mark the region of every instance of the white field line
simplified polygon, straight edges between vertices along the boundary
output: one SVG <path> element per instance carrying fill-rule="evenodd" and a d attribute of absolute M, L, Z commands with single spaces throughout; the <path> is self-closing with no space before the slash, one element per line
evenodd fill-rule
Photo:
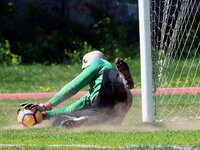
<path fill-rule="evenodd" d="M 171 145 L 133 145 L 135 144 L 131 145 L 128 145 L 120 147 L 108 147 L 104 146 L 88 145 L 74 144 L 70 145 L 54 144 L 52 145 L 41 145 L 43 147 L 43 146 L 50 147 L 70 147 L 85 148 L 89 148 L 106 149 L 119 149 L 136 148 L 140 148 L 157 149 L 165 149 L 167 148 L 179 150 L 197 150 L 197 147 L 196 149 L 192 147 L 187 146 Z M 40 146 L 40 145 L 32 144 L 27 145 L 21 144 L 0 144 L 0 147 L 24 147 L 22 146 L 28 147 L 26 146 L 32 147 L 36 147 Z"/>

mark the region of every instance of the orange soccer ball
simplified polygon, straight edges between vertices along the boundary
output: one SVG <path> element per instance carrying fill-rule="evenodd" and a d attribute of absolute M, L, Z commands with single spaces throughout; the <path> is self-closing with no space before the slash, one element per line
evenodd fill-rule
<path fill-rule="evenodd" d="M 42 122 L 42 116 L 41 112 L 35 109 L 30 110 L 28 109 L 21 109 L 18 114 L 18 122 L 23 125 L 28 127 L 33 126 L 37 124 Z"/>

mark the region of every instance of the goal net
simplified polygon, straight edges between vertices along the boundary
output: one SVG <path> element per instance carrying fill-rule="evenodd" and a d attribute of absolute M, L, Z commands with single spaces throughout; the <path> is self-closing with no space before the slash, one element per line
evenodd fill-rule
<path fill-rule="evenodd" d="M 151 18 L 151 29 L 152 49 L 153 69 L 154 91 L 155 113 L 155 119 L 158 120 L 195 119 L 200 119 L 200 94 L 197 94 L 199 90 L 200 84 L 200 24 L 200 0 L 150 0 Z"/>

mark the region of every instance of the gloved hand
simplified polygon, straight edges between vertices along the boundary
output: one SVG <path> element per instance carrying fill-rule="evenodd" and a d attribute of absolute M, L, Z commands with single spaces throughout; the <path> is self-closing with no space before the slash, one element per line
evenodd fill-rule
<path fill-rule="evenodd" d="M 20 108 L 18 109 L 17 114 L 18 115 L 21 111 L 28 110 L 32 111 L 32 109 L 34 113 L 36 109 L 38 114 L 39 112 L 42 116 L 43 117 L 39 119 L 39 120 L 43 119 L 41 120 L 46 120 L 47 119 L 46 114 L 46 112 L 44 111 L 40 111 L 44 108 L 40 109 L 39 107 L 41 107 L 37 104 L 27 103 L 22 103 L 21 105 L 20 103 Z M 42 121 L 38 121 L 40 122 Z"/>
<path fill-rule="evenodd" d="M 134 82 L 132 78 L 128 64 L 121 58 L 117 58 L 116 57 L 115 62 L 117 66 L 117 69 L 123 74 L 126 81 L 127 81 L 126 85 L 128 89 L 130 89 L 134 88 Z"/>
<path fill-rule="evenodd" d="M 20 107 L 18 111 L 16 112 L 18 112 L 22 109 L 31 109 L 29 110 L 34 109 L 36 109 L 42 112 L 49 110 L 53 109 L 52 108 L 51 104 L 48 102 L 47 103 L 41 104 L 28 103 L 24 103 L 20 104 Z"/>

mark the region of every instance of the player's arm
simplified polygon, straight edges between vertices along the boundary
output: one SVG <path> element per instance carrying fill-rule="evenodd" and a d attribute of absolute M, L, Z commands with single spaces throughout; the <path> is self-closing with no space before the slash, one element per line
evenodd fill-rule
<path fill-rule="evenodd" d="M 74 95 L 84 87 L 89 84 L 92 80 L 94 80 L 99 70 L 99 67 L 95 65 L 90 65 L 84 69 L 78 76 L 66 85 L 53 97 L 47 102 L 43 104 L 34 104 L 26 103 L 26 105 L 25 107 L 30 109 L 35 108 L 41 111 L 44 111 L 51 110 L 53 106 L 57 106 L 60 103 Z M 78 108 L 78 105 L 77 106 Z"/>
<path fill-rule="evenodd" d="M 65 108 L 63 108 L 55 109 L 50 111 L 46 111 L 46 116 L 47 118 L 53 116 L 63 114 L 67 114 L 78 111 L 82 109 L 87 108 L 85 107 L 92 105 L 89 103 L 91 103 L 89 99 L 88 101 L 87 95 L 87 93 L 85 96 L 80 99 L 76 101 L 72 104 L 69 106 Z"/>
<path fill-rule="evenodd" d="M 87 67 L 78 75 L 78 76 L 69 83 L 62 88 L 56 95 L 49 100 L 49 103 L 53 106 L 55 106 L 74 95 L 78 92 L 84 87 L 89 84 L 92 80 L 94 80 L 99 70 L 99 68 L 95 65 L 91 65 Z"/>

